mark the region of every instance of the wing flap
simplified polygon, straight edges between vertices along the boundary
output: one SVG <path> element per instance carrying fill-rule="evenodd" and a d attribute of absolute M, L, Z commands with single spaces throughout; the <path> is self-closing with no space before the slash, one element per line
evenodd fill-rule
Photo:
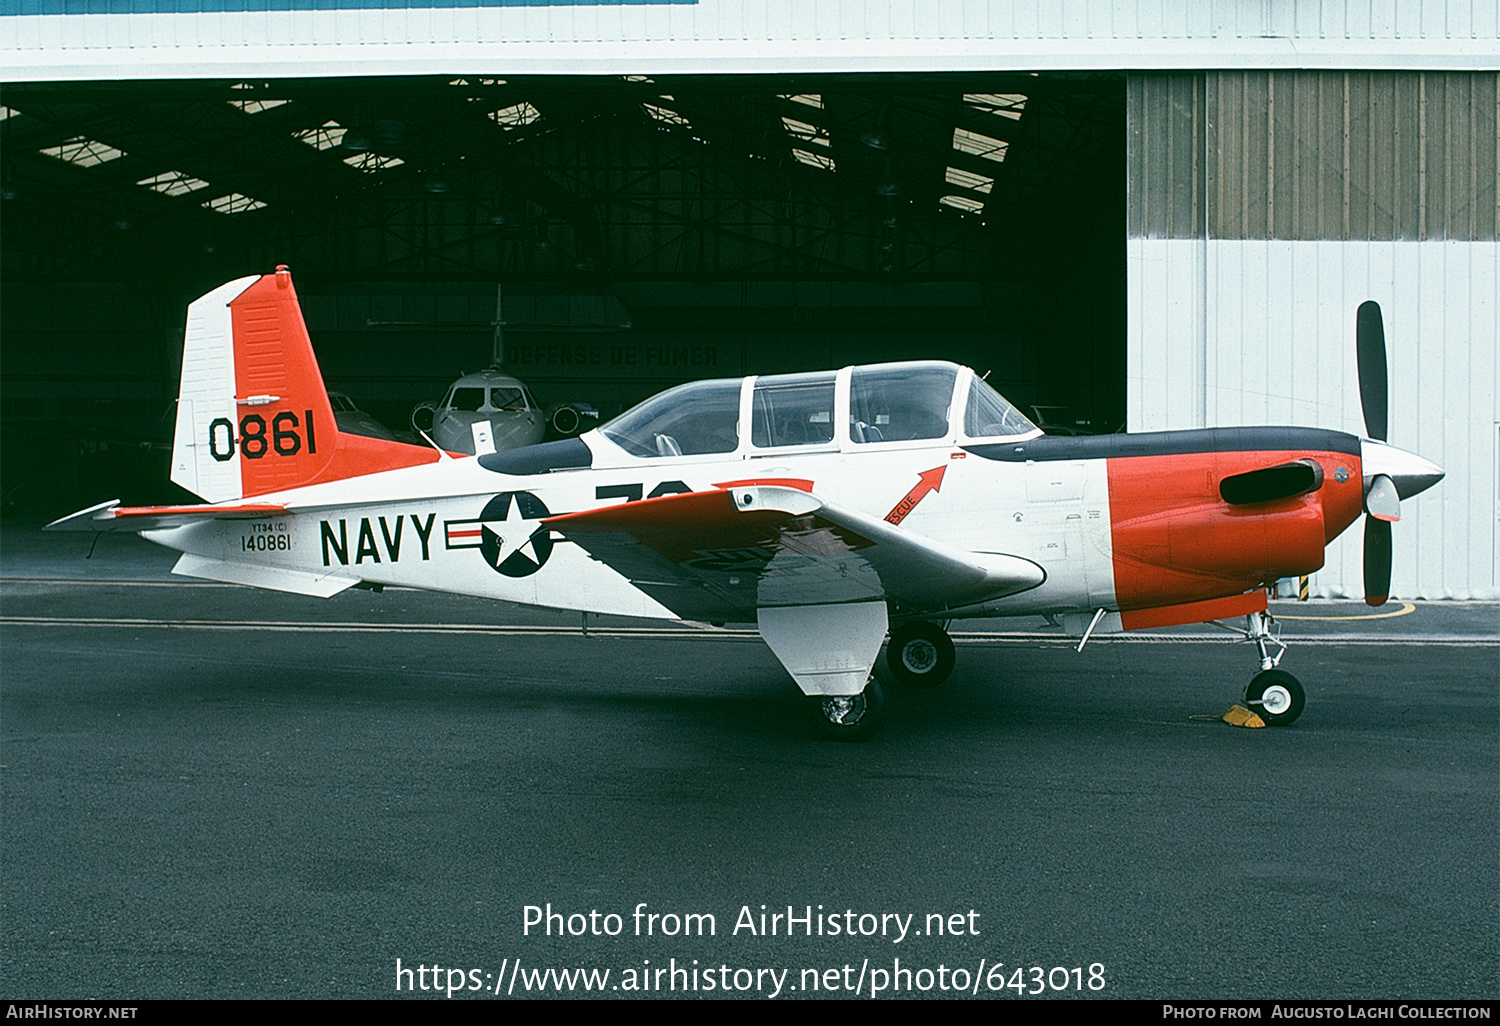
<path fill-rule="evenodd" d="M 759 608 L 883 600 L 921 611 L 939 611 L 1026 590 L 1041 583 L 1045 576 L 1038 565 L 1014 556 L 971 553 L 949 547 L 867 515 L 829 503 L 802 489 L 772 485 L 749 485 L 645 500 L 549 518 L 544 523 L 686 619 L 753 620 Z"/>

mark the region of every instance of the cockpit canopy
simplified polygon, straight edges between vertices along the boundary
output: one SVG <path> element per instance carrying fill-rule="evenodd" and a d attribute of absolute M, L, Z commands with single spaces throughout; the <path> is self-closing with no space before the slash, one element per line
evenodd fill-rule
<path fill-rule="evenodd" d="M 872 365 L 831 371 L 698 381 L 667 390 L 624 413 L 599 429 L 604 436 L 633 456 L 649 458 L 824 449 L 855 449 L 872 445 L 1033 437 L 1041 431 L 970 369 L 949 363 L 932 361 Z"/>

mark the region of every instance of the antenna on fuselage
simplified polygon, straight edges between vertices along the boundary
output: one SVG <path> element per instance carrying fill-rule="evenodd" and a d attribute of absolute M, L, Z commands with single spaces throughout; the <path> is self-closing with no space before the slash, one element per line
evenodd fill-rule
<path fill-rule="evenodd" d="M 502 283 L 497 283 L 494 328 L 492 339 L 492 367 L 496 369 L 503 369 L 505 358 L 505 347 L 503 309 L 503 287 Z"/>

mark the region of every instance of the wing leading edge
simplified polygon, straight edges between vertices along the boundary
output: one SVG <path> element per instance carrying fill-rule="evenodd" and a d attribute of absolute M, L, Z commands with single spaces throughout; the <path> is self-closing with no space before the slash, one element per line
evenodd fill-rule
<path fill-rule="evenodd" d="M 884 600 L 914 611 L 937 612 L 1028 590 L 1042 584 L 1046 573 L 1036 564 L 1016 556 L 972 553 L 946 546 L 862 513 L 829 503 L 806 491 L 781 485 L 752 484 L 663 497 L 553 517 L 543 521 L 553 530 L 608 565 L 683 619 L 756 621 L 758 609 Z"/>

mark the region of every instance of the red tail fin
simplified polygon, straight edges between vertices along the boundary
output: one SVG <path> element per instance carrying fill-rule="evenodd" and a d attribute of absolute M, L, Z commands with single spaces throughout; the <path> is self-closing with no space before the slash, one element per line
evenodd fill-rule
<path fill-rule="evenodd" d="M 284 267 L 240 289 L 241 281 L 209 294 L 190 306 L 172 478 L 211 501 L 253 497 L 281 490 L 436 462 L 441 456 L 431 448 L 339 433 L 288 271 Z"/>

